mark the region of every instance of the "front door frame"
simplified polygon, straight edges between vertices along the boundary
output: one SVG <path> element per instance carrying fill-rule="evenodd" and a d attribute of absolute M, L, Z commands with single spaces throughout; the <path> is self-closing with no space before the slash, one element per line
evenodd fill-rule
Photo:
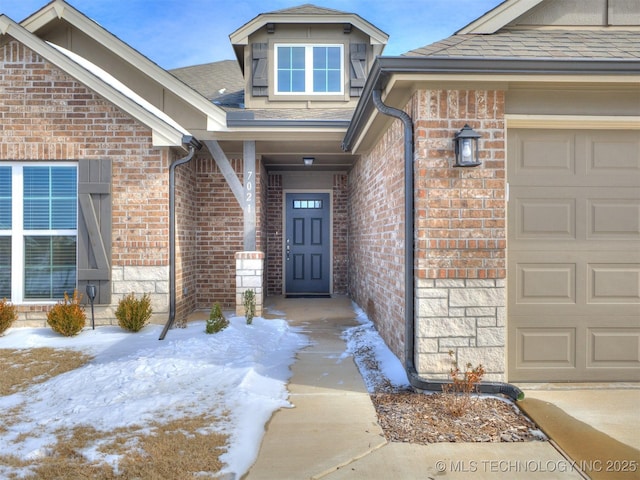
<path fill-rule="evenodd" d="M 287 211 L 287 194 L 294 193 L 321 193 L 328 194 L 329 198 L 329 294 L 333 295 L 333 229 L 333 191 L 330 189 L 283 189 L 282 200 L 282 288 L 282 295 L 286 294 L 286 243 Z"/>

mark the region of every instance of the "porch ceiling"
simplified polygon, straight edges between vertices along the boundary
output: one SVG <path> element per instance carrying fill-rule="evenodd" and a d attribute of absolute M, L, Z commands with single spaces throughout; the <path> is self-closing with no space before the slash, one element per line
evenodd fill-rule
<path fill-rule="evenodd" d="M 347 171 L 352 167 L 357 156 L 343 151 L 339 141 L 307 140 L 297 141 L 293 140 L 283 141 L 270 141 L 256 140 L 256 154 L 261 160 L 267 171 Z M 243 141 L 221 141 L 220 144 L 228 157 L 241 156 L 243 149 Z M 303 157 L 314 157 L 313 166 L 304 166 Z"/>

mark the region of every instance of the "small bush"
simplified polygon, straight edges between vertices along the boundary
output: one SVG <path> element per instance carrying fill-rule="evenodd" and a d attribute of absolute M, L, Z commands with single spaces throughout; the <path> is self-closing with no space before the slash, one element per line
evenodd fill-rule
<path fill-rule="evenodd" d="M 452 367 L 449 374 L 451 378 L 451 383 L 442 386 L 443 393 L 449 396 L 449 401 L 447 405 L 447 409 L 452 416 L 460 417 L 471 408 L 474 400 L 471 394 L 478 393 L 478 385 L 481 381 L 485 373 L 484 367 L 480 364 L 472 368 L 472 363 L 467 363 L 466 368 L 463 372 L 460 368 L 457 363 L 453 358 L 454 352 L 450 350 L 449 355 L 452 359 Z"/>
<path fill-rule="evenodd" d="M 15 306 L 7 301 L 5 297 L 0 303 L 0 335 L 2 335 L 7 329 L 11 327 L 12 323 L 17 319 L 17 310 Z"/>
<path fill-rule="evenodd" d="M 86 321 L 86 316 L 84 308 L 80 303 L 82 296 L 74 289 L 73 297 L 69 298 L 68 294 L 65 291 L 63 301 L 56 304 L 47 314 L 47 322 L 54 331 L 62 335 L 70 337 L 76 335 L 84 328 Z"/>
<path fill-rule="evenodd" d="M 228 321 L 224 316 L 221 310 L 220 304 L 217 303 L 212 307 L 209 318 L 206 323 L 206 328 L 205 330 L 207 334 L 213 334 L 223 330 L 229 325 Z"/>
<path fill-rule="evenodd" d="M 255 315 L 255 309 L 256 305 L 255 298 L 255 294 L 253 290 L 246 290 L 243 294 L 243 304 L 245 312 L 246 322 L 248 325 L 252 324 L 252 321 Z"/>
<path fill-rule="evenodd" d="M 132 293 L 119 301 L 115 314 L 119 326 L 124 329 L 133 332 L 139 332 L 144 326 L 148 324 L 152 314 L 152 310 L 150 296 L 146 293 L 139 299 Z"/>

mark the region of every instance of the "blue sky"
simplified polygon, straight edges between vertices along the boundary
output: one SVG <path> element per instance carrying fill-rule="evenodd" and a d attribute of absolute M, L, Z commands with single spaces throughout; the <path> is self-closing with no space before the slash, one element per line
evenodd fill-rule
<path fill-rule="evenodd" d="M 500 4 L 501 0 L 244 0 L 67 0 L 70 4 L 164 68 L 168 69 L 234 58 L 228 35 L 261 13 L 311 3 L 319 6 L 358 14 L 390 36 L 384 55 L 398 55 L 445 38 L 475 19 Z M 0 12 L 19 22 L 46 4 L 48 0 L 0 0 Z"/>

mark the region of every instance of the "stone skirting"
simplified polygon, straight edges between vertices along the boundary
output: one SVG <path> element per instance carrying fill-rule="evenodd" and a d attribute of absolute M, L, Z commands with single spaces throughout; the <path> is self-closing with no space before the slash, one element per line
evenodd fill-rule
<path fill-rule="evenodd" d="M 417 284 L 416 307 L 416 367 L 420 375 L 426 378 L 447 379 L 454 359 L 462 369 L 469 363 L 474 367 L 481 363 L 486 369 L 484 380 L 503 381 L 505 377 L 506 327 L 506 289 L 504 280 L 455 279 L 455 280 L 423 279 Z M 449 350 L 454 352 L 453 358 L 449 354 Z"/>
<path fill-rule="evenodd" d="M 150 296 L 153 313 L 153 317 L 160 316 L 166 320 L 169 309 L 169 266 L 124 266 L 112 268 L 112 304 L 115 311 L 120 300 L 132 292 L 137 296 L 142 296 L 145 292 Z"/>
<path fill-rule="evenodd" d="M 236 252 L 235 256 L 236 262 L 236 315 L 244 316 L 243 293 L 248 290 L 253 290 L 255 294 L 256 309 L 255 316 L 261 316 L 263 308 L 263 283 L 264 261 L 264 253 L 259 251 L 246 251 L 242 252 Z"/>
<path fill-rule="evenodd" d="M 169 307 L 169 266 L 124 266 L 112 268 L 112 296 L 110 305 L 94 305 L 95 325 L 117 325 L 115 314 L 119 301 L 131 292 L 140 297 L 146 292 L 150 297 L 153 313 L 151 323 L 163 323 L 167 318 Z M 26 306 L 22 306 L 18 321 L 12 326 L 19 327 L 47 327 L 46 321 L 48 308 L 43 308 L 39 306 L 37 310 L 31 311 Z M 91 309 L 88 303 L 84 308 L 87 316 L 86 326 L 91 326 Z M 81 291 L 84 300 L 86 300 L 86 293 Z M 50 302 L 51 306 L 57 302 Z"/>

